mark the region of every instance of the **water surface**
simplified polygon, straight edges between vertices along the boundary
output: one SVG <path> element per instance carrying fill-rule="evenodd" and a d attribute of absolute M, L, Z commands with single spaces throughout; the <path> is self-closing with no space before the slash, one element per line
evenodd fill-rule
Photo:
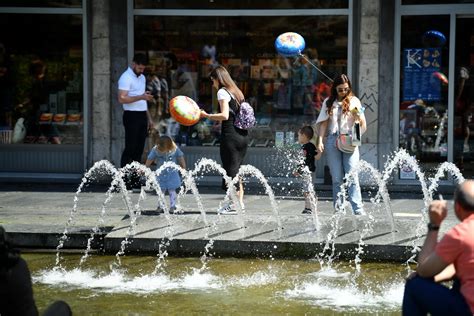
<path fill-rule="evenodd" d="M 272 315 L 278 314 L 347 315 L 399 315 L 402 301 L 404 280 L 408 270 L 404 264 L 366 263 L 361 264 L 361 272 L 358 276 L 353 263 L 334 263 L 332 268 L 322 268 L 317 260 L 291 260 L 212 258 L 204 266 L 199 258 L 167 258 L 156 270 L 156 257 L 136 256 L 123 256 L 121 266 L 117 266 L 115 257 L 94 255 L 79 269 L 80 255 L 64 255 L 61 264 L 62 268 L 54 268 L 55 254 L 23 254 L 29 265 L 33 277 L 35 298 L 40 312 L 55 299 L 66 300 L 71 306 L 75 315 L 108 315 L 113 314 L 136 315 L 183 314 L 261 314 Z"/>

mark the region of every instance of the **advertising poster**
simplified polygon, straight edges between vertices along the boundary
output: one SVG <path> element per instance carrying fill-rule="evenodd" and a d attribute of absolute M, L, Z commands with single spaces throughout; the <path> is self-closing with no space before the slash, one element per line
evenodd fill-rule
<path fill-rule="evenodd" d="M 403 101 L 421 99 L 425 101 L 436 101 L 441 99 L 441 80 L 435 75 L 440 73 L 441 57 L 441 48 L 409 48 L 404 50 L 403 61 L 404 68 L 403 75 Z"/>

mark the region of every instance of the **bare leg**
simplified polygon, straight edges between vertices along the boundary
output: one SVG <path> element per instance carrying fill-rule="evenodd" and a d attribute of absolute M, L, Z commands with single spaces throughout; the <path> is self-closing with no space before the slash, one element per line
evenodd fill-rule
<path fill-rule="evenodd" d="M 310 204 L 309 192 L 304 192 L 305 202 L 305 209 L 312 209 L 311 202 Z"/>
<path fill-rule="evenodd" d="M 238 194 L 239 201 L 242 207 L 243 207 L 244 203 L 243 205 L 243 198 L 244 194 L 243 183 L 241 179 L 239 181 L 239 190 L 237 192 L 237 196 Z"/>

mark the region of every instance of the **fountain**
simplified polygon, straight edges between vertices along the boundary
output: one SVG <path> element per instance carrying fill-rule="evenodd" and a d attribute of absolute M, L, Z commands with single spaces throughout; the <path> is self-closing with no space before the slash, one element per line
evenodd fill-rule
<path fill-rule="evenodd" d="M 154 172 L 135 162 L 119 170 L 106 161 L 97 162 L 85 175 L 76 193 L 73 206 L 58 245 L 55 263 L 51 269 L 37 269 L 34 279 L 39 287 L 62 285 L 67 287 L 102 293 L 142 294 L 154 296 L 160 293 L 187 293 L 200 289 L 215 296 L 222 291 L 236 292 L 251 287 L 251 292 L 270 291 L 269 296 L 282 298 L 291 305 L 303 300 L 303 306 L 318 306 L 318 313 L 326 310 L 346 312 L 351 311 L 361 312 L 374 310 L 399 312 L 403 286 L 403 276 L 419 250 L 419 244 L 426 221 L 426 212 L 440 181 L 448 173 L 460 184 L 465 179 L 454 164 L 445 162 L 438 167 L 435 176 L 427 179 L 415 159 L 404 150 L 398 150 L 386 163 L 381 172 L 362 159 L 354 171 L 346 175 L 335 212 L 316 196 L 309 177 L 305 173 L 303 180 L 309 183 L 313 216 L 295 215 L 282 207 L 282 200 L 277 197 L 268 181 L 258 169 L 250 165 L 242 166 L 237 176 L 231 180 L 217 162 L 206 158 L 200 160 L 191 171 L 184 170 L 170 161 Z M 421 217 L 410 245 L 412 254 L 404 266 L 394 265 L 389 268 L 396 272 L 393 279 L 387 280 L 382 276 L 375 284 L 365 280 L 372 278 L 363 267 L 371 265 L 363 262 L 377 238 L 383 238 L 387 244 L 401 240 L 399 224 L 394 217 L 387 184 L 395 170 L 407 163 L 417 175 L 423 195 L 423 206 L 420 210 Z M 111 184 L 105 195 L 96 224 L 92 230 L 82 257 L 65 255 L 61 252 L 68 240 L 69 227 L 73 224 L 84 185 L 94 180 L 95 174 L 112 176 Z M 211 171 L 218 172 L 226 181 L 228 189 L 221 203 L 231 200 L 237 205 L 238 216 L 219 216 L 200 195 L 197 180 L 200 175 Z M 104 250 L 109 253 L 117 249 L 113 265 L 109 256 L 91 256 L 92 242 L 103 226 L 108 206 L 117 194 L 122 198 L 128 217 L 106 237 L 121 243 L 105 242 Z M 357 218 L 345 211 L 349 204 L 347 200 L 347 188 L 356 178 L 367 174 L 376 194 L 366 203 L 366 215 Z M 181 173 L 183 184 L 179 194 L 180 212 L 171 214 L 156 178 L 165 168 L 174 168 Z M 234 186 L 240 178 L 255 178 L 264 189 L 266 196 L 258 199 L 270 212 L 256 211 L 240 205 Z M 147 183 L 135 200 L 126 189 L 122 177 L 132 169 L 141 172 Z M 142 205 L 150 197 L 149 190 L 156 193 L 158 204 L 165 214 L 144 218 Z M 154 251 L 157 260 L 142 259 L 139 272 L 133 269 L 135 257 L 127 255 L 141 248 L 147 252 Z M 299 251 L 300 256 L 305 252 L 317 260 L 296 263 L 274 259 Z M 256 256 L 270 259 L 257 264 L 253 261 L 236 261 L 218 258 L 222 255 Z M 169 253 L 180 253 L 180 247 L 194 254 L 199 251 L 201 260 L 169 258 Z M 156 241 L 151 249 L 139 240 L 143 234 L 151 234 Z M 252 265 L 259 267 L 253 272 L 232 274 L 229 265 L 250 270 Z M 189 208 L 199 210 L 199 218 L 193 215 Z M 293 265 L 304 265 L 303 274 L 297 269 Z M 338 258 L 349 259 L 349 263 L 337 262 Z M 294 274 L 285 272 L 290 267 Z M 343 303 L 338 297 L 347 297 Z M 240 267 L 239 262 L 248 268 Z"/>

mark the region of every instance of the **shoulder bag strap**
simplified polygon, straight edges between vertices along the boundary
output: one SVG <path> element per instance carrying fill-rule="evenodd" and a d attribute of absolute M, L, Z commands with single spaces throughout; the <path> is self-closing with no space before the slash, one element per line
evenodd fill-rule
<path fill-rule="evenodd" d="M 224 90 L 230 95 L 231 99 L 235 100 L 235 102 L 236 102 L 238 106 L 237 110 L 239 111 L 240 109 L 240 104 L 238 100 L 230 93 L 231 92 L 226 89 L 228 88 L 223 87 Z M 229 110 L 233 112 L 232 108 L 231 110 L 230 108 L 230 104 L 229 106 Z"/>

